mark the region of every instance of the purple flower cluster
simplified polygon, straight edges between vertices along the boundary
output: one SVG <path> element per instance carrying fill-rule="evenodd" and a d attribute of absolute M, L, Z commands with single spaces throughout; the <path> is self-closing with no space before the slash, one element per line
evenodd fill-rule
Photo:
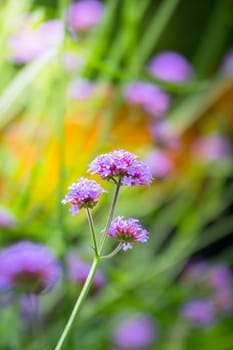
<path fill-rule="evenodd" d="M 211 162 L 212 161 L 223 161 L 229 158 L 232 154 L 232 145 L 230 141 L 226 138 L 220 134 L 214 132 L 207 135 L 201 137 L 197 140 L 195 142 L 192 147 L 192 152 L 193 156 L 198 158 L 199 159 Z"/>
<path fill-rule="evenodd" d="M 153 176 L 159 178 L 163 178 L 169 176 L 173 171 L 175 167 L 173 162 L 168 152 L 167 152 L 163 150 L 154 150 L 150 153 L 149 153 L 145 160 L 146 164 L 148 165 L 151 172 Z"/>
<path fill-rule="evenodd" d="M 197 300 L 193 300 L 189 301 L 183 305 L 180 312 L 182 317 L 190 321 L 196 326 L 205 326 L 210 324 L 214 321 L 215 315 L 215 311 L 213 302 L 207 299 L 195 299 Z"/>
<path fill-rule="evenodd" d="M 69 277 L 71 281 L 77 284 L 81 284 L 82 286 L 86 280 L 91 267 L 90 264 L 80 258 L 80 257 L 73 253 L 69 253 L 67 258 L 68 262 L 68 269 Z M 98 289 L 104 286 L 106 281 L 105 276 L 102 270 L 98 269 L 94 277 L 93 281 L 92 286 L 94 289 Z"/>
<path fill-rule="evenodd" d="M 126 220 L 123 217 L 119 216 L 112 220 L 108 233 L 108 235 L 118 240 L 123 243 L 123 250 L 127 250 L 132 248 L 132 244 L 131 243 L 147 242 L 148 238 L 148 233 L 141 225 L 137 219 L 130 218 Z"/>
<path fill-rule="evenodd" d="M 9 41 L 10 58 L 14 62 L 18 64 L 25 63 L 29 62 L 39 57 L 50 50 L 56 49 L 62 42 L 64 33 L 64 29 L 61 21 L 56 19 L 47 21 L 34 28 L 34 24 L 32 20 L 30 20 L 30 15 L 27 25 L 23 24 L 22 27 L 19 27 L 16 33 L 12 35 Z"/>
<path fill-rule="evenodd" d="M 112 179 L 121 178 L 121 184 L 129 186 L 134 185 L 150 185 L 152 180 L 152 176 L 148 167 L 145 163 L 137 159 L 137 157 L 133 154 L 121 149 L 97 156 L 89 165 L 89 170 L 92 174 L 96 174 L 100 175 L 103 179 L 108 180 Z"/>
<path fill-rule="evenodd" d="M 165 114 L 169 107 L 170 103 L 170 98 L 168 94 L 167 94 L 161 89 L 152 83 L 140 81 L 137 81 L 130 83 L 126 86 L 124 95 L 126 100 L 129 104 L 139 106 L 143 108 L 145 112 L 155 117 L 161 117 Z"/>
<path fill-rule="evenodd" d="M 113 334 L 112 339 L 114 343 L 121 348 L 126 349 L 144 349 L 153 343 L 155 339 L 157 331 L 155 324 L 152 319 L 148 315 L 144 314 L 138 314 L 127 319 L 120 324 L 116 329 Z"/>
<path fill-rule="evenodd" d="M 62 204 L 67 204 L 67 203 L 71 205 L 70 212 L 71 210 L 72 215 L 76 215 L 76 213 L 80 211 L 83 208 L 93 208 L 98 202 L 97 200 L 100 196 L 105 191 L 96 181 L 87 179 L 88 178 L 81 177 L 74 183 L 70 186 L 67 188 L 70 190 L 69 192 L 62 201 Z"/>
<path fill-rule="evenodd" d="M 81 0 L 79 1 L 74 3 L 69 6 L 68 11 L 68 17 L 67 22 L 68 20 L 68 25 L 71 31 L 85 32 L 91 29 L 98 23 L 102 20 L 104 13 L 104 6 L 100 1 L 94 0 Z"/>
<path fill-rule="evenodd" d="M 61 267 L 59 263 L 55 258 L 50 250 L 46 246 L 28 241 L 22 241 L 20 242 L 5 248 L 0 251 L 0 275 L 5 282 L 5 286 L 10 288 L 12 287 L 26 293 L 32 293 L 37 294 L 52 288 L 61 276 Z"/>
<path fill-rule="evenodd" d="M 150 61 L 149 65 L 149 69 L 152 74 L 157 78 L 167 81 L 177 83 L 181 83 L 191 78 L 193 72 L 192 68 L 190 64 L 185 57 L 176 52 L 170 51 L 166 51 L 168 52 L 163 52 L 157 55 Z"/>

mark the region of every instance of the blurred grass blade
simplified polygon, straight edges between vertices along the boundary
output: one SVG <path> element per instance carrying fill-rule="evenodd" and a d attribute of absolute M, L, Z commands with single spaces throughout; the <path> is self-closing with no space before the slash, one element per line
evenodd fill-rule
<path fill-rule="evenodd" d="M 3 128 L 15 115 L 19 111 L 21 107 L 19 101 L 26 89 L 34 80 L 41 71 L 50 60 L 54 57 L 56 52 L 53 51 L 48 53 L 37 60 L 29 64 L 18 73 L 16 77 L 12 82 L 6 89 L 0 99 L 0 128 Z"/>

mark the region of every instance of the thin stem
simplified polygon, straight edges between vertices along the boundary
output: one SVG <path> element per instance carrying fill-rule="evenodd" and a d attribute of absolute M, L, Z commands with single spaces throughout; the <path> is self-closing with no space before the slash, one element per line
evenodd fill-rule
<path fill-rule="evenodd" d="M 98 248 L 96 238 L 95 229 L 93 220 L 91 212 L 89 208 L 86 208 L 87 215 L 90 228 L 90 230 L 91 232 L 94 245 L 94 248 L 95 254 L 98 258 Z"/>
<path fill-rule="evenodd" d="M 123 243 L 121 241 L 118 245 L 110 254 L 106 255 L 100 257 L 101 261 L 103 259 L 107 259 L 111 258 L 117 254 L 122 248 L 123 247 Z"/>
<path fill-rule="evenodd" d="M 103 238 L 100 245 L 99 254 L 101 254 L 109 229 L 114 213 L 114 212 L 116 205 L 118 197 L 121 184 L 121 177 L 119 177 L 116 188 L 113 199 L 109 214 L 106 226 L 104 231 Z"/>
<path fill-rule="evenodd" d="M 67 323 L 56 346 L 54 350 L 59 350 L 62 348 L 63 344 L 69 333 L 76 317 L 82 305 L 85 300 L 89 290 L 90 290 L 92 283 L 97 267 L 99 260 L 99 258 L 95 256 L 90 270 L 87 278 L 79 296 L 75 304 L 71 314 Z"/>

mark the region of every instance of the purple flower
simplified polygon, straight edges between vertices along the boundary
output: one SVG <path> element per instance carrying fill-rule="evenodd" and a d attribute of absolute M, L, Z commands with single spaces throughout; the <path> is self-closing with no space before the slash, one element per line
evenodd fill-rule
<path fill-rule="evenodd" d="M 146 157 L 145 161 L 149 168 L 153 176 L 159 178 L 163 178 L 168 176 L 173 172 L 174 168 L 174 164 L 172 160 L 167 152 L 162 150 L 154 150 Z"/>
<path fill-rule="evenodd" d="M 0 207 L 0 227 L 7 228 L 12 227 L 15 223 L 15 219 L 11 213 L 11 212 L 4 208 Z"/>
<path fill-rule="evenodd" d="M 122 322 L 116 329 L 113 334 L 112 339 L 115 344 L 119 347 L 125 349 L 143 349 L 153 343 L 155 339 L 157 331 L 155 324 L 152 319 L 148 316 L 144 314 L 140 314 L 130 318 Z"/>
<path fill-rule="evenodd" d="M 162 120 L 158 121 L 157 121 L 149 126 L 149 131 L 151 135 L 153 141 L 160 145 L 169 147 L 173 148 L 177 148 L 180 144 L 179 136 L 178 135 L 175 131 L 171 124 L 168 121 Z"/>
<path fill-rule="evenodd" d="M 232 152 L 232 146 L 229 140 L 221 135 L 217 133 L 212 133 L 205 136 L 200 137 L 193 145 L 192 150 L 192 154 L 200 159 L 210 161 L 214 161 L 218 160 L 222 161 L 226 160 L 231 156 Z"/>
<path fill-rule="evenodd" d="M 62 59 L 64 66 L 67 70 L 68 71 L 72 73 L 72 72 L 76 72 L 80 70 L 83 66 L 85 62 L 84 58 L 72 51 L 65 51 L 63 55 Z"/>
<path fill-rule="evenodd" d="M 144 162 L 137 160 L 137 156 L 124 150 L 120 149 L 104 154 L 100 155 L 89 164 L 89 170 L 92 174 L 96 174 L 100 175 L 103 179 L 108 180 L 117 178 L 121 176 L 121 184 L 129 186 L 134 185 L 150 185 L 152 178 L 151 174 L 148 167 Z"/>
<path fill-rule="evenodd" d="M 39 57 L 50 50 L 56 49 L 61 43 L 63 39 L 64 31 L 62 23 L 60 20 L 50 20 L 42 23 L 35 28 L 32 19 L 29 18 L 28 23 L 22 25 L 13 36 L 9 39 L 10 56 L 13 62 L 18 63 L 16 64 L 25 63 L 31 61 Z"/>
<path fill-rule="evenodd" d="M 151 83 L 140 81 L 137 81 L 130 83 L 126 86 L 125 91 L 125 98 L 128 103 L 132 105 L 136 105 L 141 107 L 149 114 L 156 117 L 160 117 L 164 115 L 168 109 L 170 104 L 170 98 L 165 92 L 155 85 Z"/>
<path fill-rule="evenodd" d="M 70 190 L 69 192 L 62 201 L 62 204 L 67 204 L 68 202 L 71 206 L 70 212 L 71 210 L 72 215 L 76 215 L 77 211 L 78 212 L 83 208 L 93 208 L 98 202 L 97 200 L 100 196 L 105 191 L 96 181 L 87 179 L 88 178 L 81 177 L 74 183 L 70 186 L 67 188 Z"/>
<path fill-rule="evenodd" d="M 233 49 L 229 50 L 226 54 L 223 59 L 222 66 L 222 70 L 225 74 L 232 75 L 233 73 Z"/>
<path fill-rule="evenodd" d="M 150 61 L 149 65 L 149 69 L 152 74 L 157 78 L 167 81 L 176 83 L 180 83 L 185 81 L 191 78 L 193 72 L 190 63 L 186 59 L 186 58 L 179 54 L 171 51 L 166 51 L 168 52 L 163 52 L 157 55 Z"/>
<path fill-rule="evenodd" d="M 74 99 L 81 100 L 86 100 L 93 96 L 94 90 L 94 84 L 90 81 L 91 80 L 78 78 L 79 79 L 74 79 L 69 85 L 68 89 L 68 93 L 69 97 Z"/>
<path fill-rule="evenodd" d="M 104 12 L 104 6 L 100 1 L 94 0 L 81 0 L 79 1 L 74 3 L 69 6 L 68 11 L 68 24 L 69 28 L 73 31 L 87 31 L 89 30 L 98 23 L 102 20 Z"/>
<path fill-rule="evenodd" d="M 147 242 L 148 238 L 148 232 L 141 226 L 140 221 L 136 219 L 130 218 L 126 220 L 122 217 L 118 216 L 111 222 L 110 227 L 108 233 L 109 236 L 114 238 L 118 240 L 123 243 L 123 250 L 127 250 L 132 248 L 132 244 L 130 243 L 142 243 Z"/>
<path fill-rule="evenodd" d="M 192 323 L 193 325 L 198 326 L 205 326 L 210 324 L 214 321 L 215 315 L 215 311 L 213 302 L 209 300 L 203 299 L 198 299 L 187 302 L 183 305 L 180 312 L 181 312 L 181 316 Z"/>
<path fill-rule="evenodd" d="M 232 273 L 230 269 L 227 265 L 223 264 L 219 264 L 214 266 L 210 267 L 207 273 L 207 279 L 208 283 L 216 292 L 224 290 L 231 289 L 232 285 Z"/>
<path fill-rule="evenodd" d="M 79 257 L 73 253 L 69 253 L 67 258 L 68 262 L 68 271 L 70 280 L 75 283 L 79 284 L 83 284 L 86 280 L 91 267 L 89 263 L 86 262 Z M 105 276 L 102 270 L 98 269 L 95 274 L 92 286 L 94 289 L 98 289 L 104 286 L 106 281 Z"/>
<path fill-rule="evenodd" d="M 22 241 L 20 242 L 5 248 L 0 251 L 0 274 L 8 285 L 26 293 L 32 293 L 37 294 L 52 288 L 61 276 L 61 267 L 59 263 L 55 258 L 50 250 L 46 246 L 28 241 Z"/>

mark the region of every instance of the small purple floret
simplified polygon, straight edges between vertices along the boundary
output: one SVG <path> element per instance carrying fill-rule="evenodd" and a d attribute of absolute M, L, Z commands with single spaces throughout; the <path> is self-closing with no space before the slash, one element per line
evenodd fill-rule
<path fill-rule="evenodd" d="M 92 174 L 96 174 L 100 175 L 103 179 L 107 180 L 114 179 L 121 177 L 121 184 L 126 186 L 137 185 L 150 185 L 152 180 L 152 176 L 147 165 L 144 162 L 137 159 L 136 155 L 133 154 L 124 150 L 120 149 L 104 154 L 100 155 L 89 164 L 89 170 Z"/>
<path fill-rule="evenodd" d="M 112 220 L 108 233 L 108 235 L 118 240 L 123 243 L 123 250 L 127 250 L 132 248 L 132 244 L 130 243 L 142 243 L 147 242 L 148 238 L 148 232 L 141 226 L 140 221 L 136 219 L 130 218 L 126 220 L 123 217 L 119 216 Z"/>
<path fill-rule="evenodd" d="M 0 274 L 8 287 L 12 287 L 24 292 L 37 294 L 47 290 L 53 287 L 61 276 L 61 272 L 62 272 L 60 263 L 56 260 L 52 253 L 46 246 L 28 241 L 22 241 L 20 242 L 5 248 L 0 251 Z"/>
<path fill-rule="evenodd" d="M 80 211 L 82 208 L 93 208 L 98 202 L 97 200 L 100 196 L 105 191 L 96 181 L 87 179 L 88 178 L 81 177 L 74 183 L 70 186 L 67 188 L 70 190 L 69 192 L 62 201 L 62 204 L 67 204 L 67 203 L 71 205 L 71 209 L 70 210 L 72 214 L 72 215 L 76 215 L 76 213 Z"/>
<path fill-rule="evenodd" d="M 187 59 L 178 53 L 170 51 L 166 51 L 168 52 L 163 52 L 157 55 L 150 61 L 149 65 L 149 69 L 152 74 L 157 78 L 167 81 L 177 83 L 181 83 L 186 81 L 192 77 L 193 72 L 191 64 L 189 63 Z"/>
<path fill-rule="evenodd" d="M 104 6 L 100 1 L 94 0 L 81 0 L 70 5 L 68 9 L 68 24 L 69 28 L 73 31 L 81 31 L 81 32 L 90 30 L 92 28 L 98 23 L 102 20 L 104 13 Z"/>

